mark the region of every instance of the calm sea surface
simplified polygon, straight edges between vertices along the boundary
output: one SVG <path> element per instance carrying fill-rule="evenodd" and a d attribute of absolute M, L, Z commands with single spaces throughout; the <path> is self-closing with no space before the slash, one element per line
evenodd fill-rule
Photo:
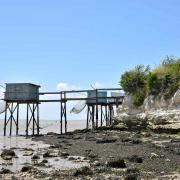
<path fill-rule="evenodd" d="M 60 133 L 60 121 L 48 120 L 40 120 L 40 125 L 41 129 L 40 130 L 40 134 L 46 134 L 47 132 L 51 132 Z M 72 131 L 78 129 L 82 129 L 86 128 L 86 120 L 69 120 L 67 124 L 67 129 L 68 131 Z M 26 127 L 25 120 L 21 120 L 19 124 L 19 134 L 24 135 L 25 135 L 25 131 Z M 0 120 L 0 136 L 4 135 L 3 134 L 4 121 L 2 120 Z M 15 126 L 13 123 L 13 135 L 15 135 Z M 29 134 L 31 134 L 32 127 L 30 125 Z M 7 127 L 7 135 L 9 134 L 9 130 Z M 64 123 L 63 125 L 63 131 L 64 129 Z"/>

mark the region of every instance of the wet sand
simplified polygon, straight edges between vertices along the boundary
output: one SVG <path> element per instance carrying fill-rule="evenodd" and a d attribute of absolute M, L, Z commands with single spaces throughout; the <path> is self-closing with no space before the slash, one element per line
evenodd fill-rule
<path fill-rule="evenodd" d="M 35 142 L 43 142 L 50 145 L 46 147 L 41 156 L 46 152 L 50 152 L 51 155 L 56 153 L 56 157 L 61 158 L 65 160 L 81 164 L 81 166 L 64 169 L 59 166 L 59 169 L 48 171 L 48 166 L 46 171 L 42 170 L 41 166 L 33 165 L 33 169 L 26 172 L 19 172 L 12 174 L 1 174 L 2 178 L 7 179 L 12 177 L 16 177 L 20 179 L 20 177 L 25 177 L 29 179 L 103 179 L 175 179 L 180 179 L 180 135 L 160 134 L 156 134 L 152 132 L 133 132 L 114 130 L 101 129 L 92 131 L 82 130 L 72 132 L 65 135 L 61 135 L 52 133 L 31 139 Z M 47 157 L 48 161 L 51 161 L 52 157 Z"/>

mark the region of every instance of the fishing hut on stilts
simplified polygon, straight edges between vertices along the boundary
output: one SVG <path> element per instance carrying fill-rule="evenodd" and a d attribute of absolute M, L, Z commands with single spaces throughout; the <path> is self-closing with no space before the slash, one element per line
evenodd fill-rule
<path fill-rule="evenodd" d="M 108 93 L 106 93 L 110 90 L 118 91 L 122 89 L 116 88 L 112 88 L 110 89 L 99 89 L 88 91 L 87 108 L 87 120 L 86 127 L 87 129 L 91 127 L 94 129 L 95 128 L 101 127 L 104 126 L 108 126 L 112 125 L 113 121 L 113 118 L 115 110 L 120 104 L 121 106 L 124 97 L 121 93 L 113 92 L 111 92 L 111 96 L 108 97 Z"/>
<path fill-rule="evenodd" d="M 40 86 L 38 85 L 33 84 L 29 83 L 7 83 L 6 86 L 5 96 L 4 101 L 6 102 L 6 106 L 4 124 L 4 136 L 6 136 L 7 132 L 7 127 L 9 130 L 9 135 L 11 136 L 12 134 L 13 124 L 15 125 L 16 133 L 17 136 L 19 133 L 19 108 L 22 104 L 26 105 L 26 136 L 30 135 L 29 134 L 29 129 L 31 125 L 32 127 L 32 135 L 39 135 L 39 90 Z"/>

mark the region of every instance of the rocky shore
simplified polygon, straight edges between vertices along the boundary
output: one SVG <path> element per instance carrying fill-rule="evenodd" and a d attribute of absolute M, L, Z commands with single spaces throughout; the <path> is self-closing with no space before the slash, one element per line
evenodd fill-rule
<path fill-rule="evenodd" d="M 108 128 L 103 128 L 96 130 L 78 130 L 66 135 L 61 135 L 53 133 L 49 133 L 43 136 L 33 138 L 33 141 L 42 141 L 51 146 L 45 148 L 42 161 L 38 164 L 30 165 L 23 167 L 20 172 L 12 173 L 6 169 L 2 169 L 0 172 L 0 179 L 48 179 L 46 180 L 55 179 L 122 179 L 180 179 L 180 134 L 157 134 L 151 131 L 121 131 L 110 127 Z M 48 171 L 49 167 L 46 166 L 48 161 L 54 156 L 74 162 L 87 162 L 79 168 L 75 168 L 63 170 L 61 168 L 54 170 Z M 40 157 L 34 152 L 30 157 L 36 159 Z M 40 167 L 46 167 L 46 170 L 45 171 Z"/>
<path fill-rule="evenodd" d="M 145 101 L 143 106 L 138 109 L 133 109 L 130 101 L 124 101 L 121 107 L 117 110 L 117 115 L 114 119 L 114 123 L 112 127 L 101 127 L 95 130 L 78 130 L 62 135 L 51 132 L 46 135 L 31 138 L 36 143 L 43 142 L 49 145 L 40 150 L 30 150 L 23 153 L 31 159 L 29 164 L 25 165 L 18 171 L 12 172 L 7 168 L 0 169 L 0 179 L 7 180 L 22 180 L 26 179 L 30 180 L 39 179 L 48 180 L 71 179 L 89 179 L 100 180 L 109 179 L 113 180 L 118 179 L 130 180 L 145 179 L 180 179 L 180 111 L 179 106 L 180 98 L 180 91 L 178 90 L 170 103 L 164 102 L 156 102 L 157 100 L 152 97 L 148 97 Z M 1 154 L 1 159 L 8 161 L 19 157 L 12 149 L 5 149 Z M 67 164 L 65 169 L 65 163 Z"/>

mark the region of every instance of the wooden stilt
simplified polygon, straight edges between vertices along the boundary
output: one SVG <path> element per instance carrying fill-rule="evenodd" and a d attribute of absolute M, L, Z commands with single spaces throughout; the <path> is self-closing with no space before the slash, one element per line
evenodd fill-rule
<path fill-rule="evenodd" d="M 4 136 L 6 136 L 6 132 L 7 120 L 7 115 L 8 107 L 8 103 L 6 101 L 6 108 L 5 113 L 4 126 Z"/>
<path fill-rule="evenodd" d="M 101 104 L 101 126 L 103 126 L 103 106 Z"/>
<path fill-rule="evenodd" d="M 39 133 L 40 128 L 39 119 L 39 104 L 37 103 L 36 107 L 37 105 L 37 135 L 39 135 L 40 131 Z"/>
<path fill-rule="evenodd" d="M 108 121 L 108 116 L 107 105 L 105 107 L 105 116 L 106 126 Z"/>
<path fill-rule="evenodd" d="M 35 133 L 35 104 L 33 102 L 33 106 L 32 104 L 33 108 L 32 112 L 33 110 L 32 114 L 33 118 L 32 116 L 33 119 L 32 126 L 32 134 L 34 137 Z"/>
<path fill-rule="evenodd" d="M 61 107 L 60 109 L 61 113 L 61 117 L 60 122 L 61 120 L 60 125 L 60 133 L 63 134 L 63 128 L 62 121 L 63 123 L 62 118 L 63 114 L 62 116 L 63 111 L 62 100 L 62 91 L 61 93 L 61 103 L 60 101 Z"/>
<path fill-rule="evenodd" d="M 29 116 L 29 104 L 27 104 L 27 112 L 26 116 L 27 114 L 26 121 L 26 136 L 28 136 L 28 130 Z"/>
<path fill-rule="evenodd" d="M 9 134 L 11 137 L 12 133 L 12 127 L 13 113 L 13 102 L 11 105 L 10 115 L 11 113 L 10 118 L 10 134 Z"/>
<path fill-rule="evenodd" d="M 87 130 L 89 127 L 89 115 L 90 111 L 89 113 L 90 109 L 88 104 L 87 109 L 87 115 L 86 128 Z"/>
<path fill-rule="evenodd" d="M 92 105 L 92 128 L 95 129 L 95 120 L 94 122 L 95 116 L 95 107 L 96 106 Z"/>
<path fill-rule="evenodd" d="M 19 127 L 19 103 L 17 103 L 17 115 L 16 119 L 17 117 L 16 121 L 17 125 L 16 123 L 16 135 L 18 135 Z"/>
<path fill-rule="evenodd" d="M 64 104 L 64 112 L 65 124 L 65 133 L 67 133 L 67 119 L 66 106 L 66 101 Z"/>
<path fill-rule="evenodd" d="M 96 128 L 98 128 L 98 90 L 96 88 Z"/>

